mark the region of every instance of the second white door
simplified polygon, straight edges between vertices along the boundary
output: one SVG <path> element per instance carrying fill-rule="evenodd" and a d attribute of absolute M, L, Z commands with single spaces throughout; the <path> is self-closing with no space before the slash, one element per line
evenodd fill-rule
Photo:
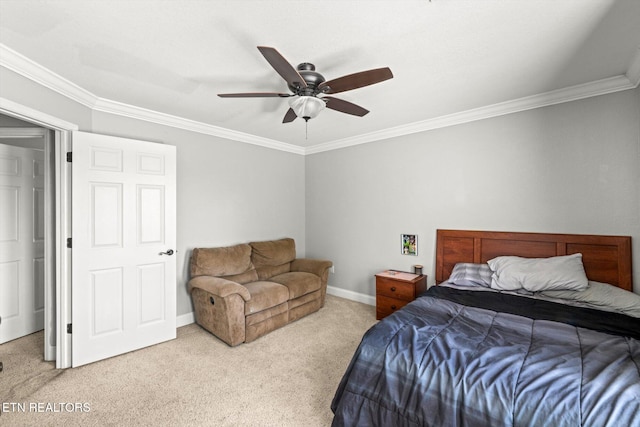
<path fill-rule="evenodd" d="M 43 151 L 22 147 L 0 144 L 0 344 L 38 331 L 44 328 L 44 155 Z"/>

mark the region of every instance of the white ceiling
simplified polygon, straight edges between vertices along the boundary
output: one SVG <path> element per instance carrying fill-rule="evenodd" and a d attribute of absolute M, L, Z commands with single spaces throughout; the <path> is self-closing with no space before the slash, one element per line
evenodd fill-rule
<path fill-rule="evenodd" d="M 289 145 L 303 150 L 380 139 L 390 135 L 421 130 L 450 118 L 473 116 L 477 110 L 489 115 L 507 105 L 514 109 L 607 91 L 619 90 L 637 85 L 640 72 L 640 0 L 511 0 L 329 1 L 65 0 L 0 0 L 0 64 L 16 70 L 16 53 L 80 87 L 96 98 L 95 107 L 199 128 L 235 139 Z M 258 45 L 275 47 L 294 67 L 301 62 L 312 62 L 327 80 L 364 70 L 389 66 L 395 77 L 389 81 L 335 95 L 372 111 L 362 118 L 327 110 L 308 122 L 308 136 L 305 140 L 305 123 L 300 118 L 289 124 L 280 123 L 288 108 L 287 99 L 271 98 L 222 99 L 215 94 L 230 92 L 288 92 L 286 84 L 257 50 Z"/>

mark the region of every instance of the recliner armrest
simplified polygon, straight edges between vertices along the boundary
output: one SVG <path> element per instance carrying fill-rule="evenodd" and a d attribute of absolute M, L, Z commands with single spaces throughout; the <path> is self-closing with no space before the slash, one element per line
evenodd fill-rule
<path fill-rule="evenodd" d="M 306 272 L 314 274 L 322 278 L 326 272 L 326 270 L 332 267 L 333 263 L 327 260 L 313 259 L 300 258 L 292 261 L 291 266 L 291 271 Z"/>
<path fill-rule="evenodd" d="M 238 294 L 242 297 L 244 301 L 250 301 L 251 296 L 247 288 L 240 284 L 223 278 L 208 276 L 199 276 L 188 281 L 188 289 L 190 294 L 194 288 L 198 288 L 220 297 L 224 298 L 232 294 Z"/>

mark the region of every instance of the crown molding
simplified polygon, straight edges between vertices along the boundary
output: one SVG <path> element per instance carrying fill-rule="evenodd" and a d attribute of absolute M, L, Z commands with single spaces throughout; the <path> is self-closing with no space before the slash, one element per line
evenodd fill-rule
<path fill-rule="evenodd" d="M 62 77 L 0 43 L 0 65 L 41 85 L 96 111 L 108 113 L 241 142 L 301 155 L 313 154 L 407 135 L 456 125 L 542 107 L 635 88 L 640 84 L 640 46 L 636 51 L 626 74 L 544 93 L 416 122 L 391 128 L 307 147 L 303 147 L 228 129 L 106 99 L 101 98 Z M 0 106 L 11 112 L 8 100 L 0 98 Z M 60 121 L 60 127 L 68 129 L 78 126 Z M 55 119 L 48 116 L 47 120 Z M 16 112 L 22 111 L 20 107 Z"/>
<path fill-rule="evenodd" d="M 98 100 L 97 96 L 64 78 L 26 57 L 0 43 L 0 65 L 14 72 L 79 103 L 87 107 L 92 108 Z"/>
<path fill-rule="evenodd" d="M 451 114 L 382 130 L 313 146 L 306 149 L 304 154 L 313 154 L 402 136 L 471 122 L 518 112 L 582 99 L 634 88 L 636 85 L 626 76 L 618 76 L 593 82 L 569 87 L 548 92 Z"/>
<path fill-rule="evenodd" d="M 190 131 L 250 144 L 292 153 L 297 154 L 304 155 L 304 148 L 275 140 L 261 137 L 195 121 L 188 119 L 114 101 L 101 98 L 99 98 L 94 107 L 93 110 L 126 117 Z"/>

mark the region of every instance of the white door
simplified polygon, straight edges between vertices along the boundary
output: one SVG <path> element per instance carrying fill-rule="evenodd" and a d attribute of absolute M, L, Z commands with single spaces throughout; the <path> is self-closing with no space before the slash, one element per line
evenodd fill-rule
<path fill-rule="evenodd" d="M 44 329 L 44 152 L 40 150 L 0 144 L 0 344 Z"/>
<path fill-rule="evenodd" d="M 74 131 L 72 145 L 72 366 L 78 366 L 176 338 L 176 258 L 173 254 L 176 242 L 176 152 L 173 146 Z"/>

